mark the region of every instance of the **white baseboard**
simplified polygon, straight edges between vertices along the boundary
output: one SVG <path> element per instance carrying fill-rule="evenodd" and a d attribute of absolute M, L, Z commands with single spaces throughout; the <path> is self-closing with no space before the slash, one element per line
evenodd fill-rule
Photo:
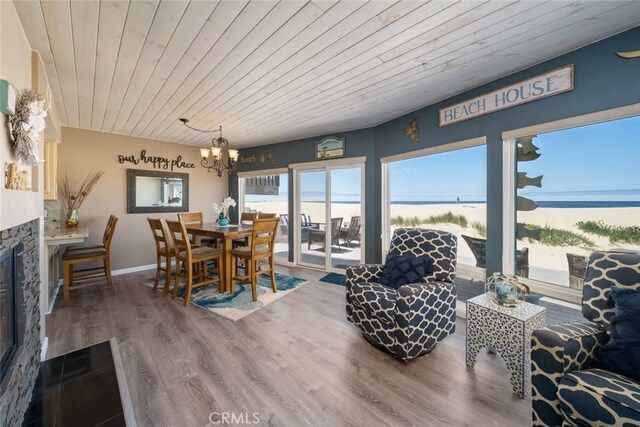
<path fill-rule="evenodd" d="M 150 270 L 155 269 L 157 265 L 155 263 L 153 264 L 145 265 L 134 267 L 126 268 L 117 270 L 113 270 L 111 273 L 113 277 L 114 276 L 132 273 L 137 272 Z"/>
<path fill-rule="evenodd" d="M 48 349 L 48 345 L 49 341 L 48 342 L 48 337 L 45 336 L 44 341 L 43 341 L 41 350 L 40 359 L 42 361 L 46 360 L 46 357 Z"/>

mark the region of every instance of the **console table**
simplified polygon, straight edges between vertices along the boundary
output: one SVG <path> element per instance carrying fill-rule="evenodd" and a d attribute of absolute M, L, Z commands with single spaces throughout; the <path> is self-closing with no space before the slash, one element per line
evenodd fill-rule
<path fill-rule="evenodd" d="M 42 296 L 44 302 L 45 314 L 49 314 L 53 307 L 57 287 L 59 279 L 59 274 L 58 270 L 59 262 L 58 250 L 60 245 L 83 243 L 89 235 L 89 229 L 86 227 L 75 227 L 71 228 L 63 227 L 58 228 L 45 228 L 44 233 L 46 265 L 44 280 L 46 284 L 47 290 Z"/>
<path fill-rule="evenodd" d="M 546 308 L 525 302 L 521 302 L 515 307 L 502 306 L 495 301 L 489 292 L 467 300 L 466 357 L 466 364 L 470 367 L 474 366 L 479 351 L 485 347 L 491 347 L 503 358 L 510 373 L 510 379 L 514 392 L 522 399 L 531 392 L 531 335 L 533 330 L 545 327 L 546 323 Z"/>

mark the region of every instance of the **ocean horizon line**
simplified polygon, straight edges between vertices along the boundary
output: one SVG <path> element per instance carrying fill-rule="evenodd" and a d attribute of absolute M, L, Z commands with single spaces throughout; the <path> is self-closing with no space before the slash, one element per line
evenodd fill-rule
<path fill-rule="evenodd" d="M 640 201 L 534 201 L 539 208 L 606 208 L 629 207 L 640 207 Z M 453 205 L 476 204 L 486 204 L 486 201 L 462 200 L 458 202 L 454 200 L 450 201 L 415 201 L 400 200 L 396 201 L 391 201 L 391 205 Z M 331 203 L 340 204 L 360 204 L 360 201 L 348 200 L 335 200 Z M 324 203 L 324 201 L 303 201 L 303 203 Z"/>

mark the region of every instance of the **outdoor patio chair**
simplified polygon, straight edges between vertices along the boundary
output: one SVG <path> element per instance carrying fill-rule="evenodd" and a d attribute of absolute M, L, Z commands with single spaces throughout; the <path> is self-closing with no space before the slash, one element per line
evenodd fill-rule
<path fill-rule="evenodd" d="M 339 236 L 343 218 L 339 217 L 340 218 L 331 218 L 330 227 L 331 225 L 331 244 L 336 245 L 340 248 Z M 311 249 L 311 244 L 315 242 L 320 242 L 324 247 L 325 243 L 325 236 L 326 230 L 314 229 L 308 229 L 308 249 Z"/>
<path fill-rule="evenodd" d="M 288 215 L 285 214 L 280 216 L 280 229 L 281 233 L 280 234 L 284 236 L 288 236 L 289 232 L 289 220 Z"/>
<path fill-rule="evenodd" d="M 576 289 L 582 289 L 584 282 L 584 278 L 588 261 L 588 257 L 569 253 L 566 254 L 569 268 L 569 287 Z"/>
<path fill-rule="evenodd" d="M 351 219 L 347 227 L 342 227 L 340 230 L 340 239 L 341 237 L 350 249 L 351 246 L 351 241 L 357 241 L 359 245 L 361 241 L 360 229 L 361 229 L 361 216 L 355 216 L 351 218 Z"/>
<path fill-rule="evenodd" d="M 463 240 L 464 239 L 471 250 L 476 260 L 476 267 L 482 268 L 486 268 L 486 239 L 472 237 L 466 235 L 462 235 Z M 528 255 L 529 249 L 525 248 L 521 250 L 517 250 L 516 265 L 516 274 L 520 277 L 528 277 L 529 273 Z"/>

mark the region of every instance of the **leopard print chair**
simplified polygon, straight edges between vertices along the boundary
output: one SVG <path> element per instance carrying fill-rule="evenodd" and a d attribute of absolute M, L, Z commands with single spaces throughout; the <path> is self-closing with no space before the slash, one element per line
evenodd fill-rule
<path fill-rule="evenodd" d="M 614 252 L 595 252 L 590 257 L 585 275 L 583 293 L 582 314 L 589 321 L 550 326 L 533 332 L 532 339 L 532 417 L 534 426 L 575 426 L 598 425 L 625 426 L 640 425 L 640 383 L 624 376 L 600 369 L 588 369 L 597 348 L 609 341 L 607 330 L 616 308 L 608 304 L 610 288 L 615 286 L 622 287 L 640 288 L 640 253 Z"/>
<path fill-rule="evenodd" d="M 425 276 L 426 283 L 407 284 L 396 289 L 379 284 L 377 280 L 383 273 L 383 264 L 351 266 L 346 271 L 346 308 L 348 320 L 360 328 L 364 336 L 371 344 L 394 355 L 405 362 L 433 350 L 436 344 L 455 331 L 456 290 L 453 284 L 456 270 L 457 241 L 455 236 L 449 233 L 434 230 L 401 228 L 395 230 L 389 252 L 431 257 L 433 264 L 433 272 Z"/>

